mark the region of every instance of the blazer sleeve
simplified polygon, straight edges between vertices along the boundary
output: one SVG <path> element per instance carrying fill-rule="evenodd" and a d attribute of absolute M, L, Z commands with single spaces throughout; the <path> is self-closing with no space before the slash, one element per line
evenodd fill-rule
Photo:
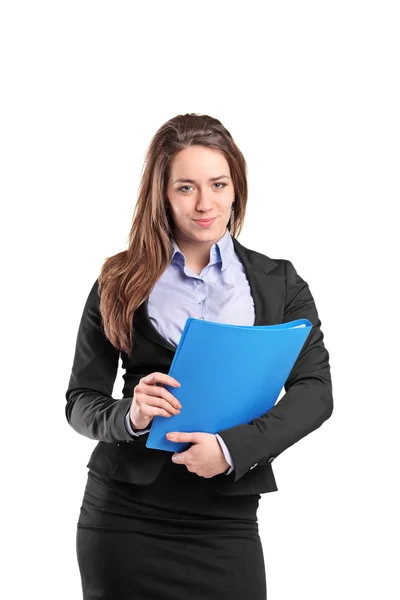
<path fill-rule="evenodd" d="M 105 336 L 100 310 L 100 299 L 98 291 L 98 279 L 91 288 L 84 306 L 76 339 L 76 343 L 72 369 L 66 394 L 66 402 L 65 412 L 68 423 L 80 434 L 92 439 L 108 443 L 115 443 L 137 439 L 130 436 L 125 426 L 125 416 L 131 405 L 132 398 L 114 399 L 112 393 L 117 373 L 120 353 Z"/>
<path fill-rule="evenodd" d="M 238 480 L 256 463 L 271 463 L 279 454 L 316 429 L 331 416 L 333 409 L 332 383 L 329 361 L 329 354 L 323 342 L 324 337 L 321 328 L 321 323 L 314 300 L 308 285 L 300 276 L 290 261 L 285 261 L 285 293 L 283 323 L 306 317 L 313 325 L 304 345 L 284 385 L 285 395 L 268 412 L 246 424 L 241 424 L 218 432 L 225 442 L 230 452 L 235 466 L 234 481 Z"/>

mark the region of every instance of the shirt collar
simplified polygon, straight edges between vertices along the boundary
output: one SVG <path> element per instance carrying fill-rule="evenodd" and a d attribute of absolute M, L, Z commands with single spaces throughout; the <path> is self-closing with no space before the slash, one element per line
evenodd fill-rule
<path fill-rule="evenodd" d="M 213 244 L 210 250 L 210 260 L 209 264 L 213 264 L 221 261 L 221 271 L 224 271 L 228 266 L 232 260 L 234 255 L 234 248 L 231 236 L 229 231 L 227 228 L 225 233 L 220 240 Z M 173 253 L 171 259 L 185 266 L 186 261 L 186 257 L 180 250 L 175 240 L 172 238 L 173 248 Z"/>

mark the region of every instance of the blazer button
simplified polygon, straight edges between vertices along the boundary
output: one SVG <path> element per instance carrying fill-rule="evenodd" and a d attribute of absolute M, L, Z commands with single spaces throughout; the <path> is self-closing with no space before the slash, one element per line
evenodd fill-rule
<path fill-rule="evenodd" d="M 256 463 L 250 467 L 250 470 L 256 467 L 258 463 Z"/>
<path fill-rule="evenodd" d="M 267 462 L 270 463 L 276 458 L 274 457 L 270 457 Z"/>

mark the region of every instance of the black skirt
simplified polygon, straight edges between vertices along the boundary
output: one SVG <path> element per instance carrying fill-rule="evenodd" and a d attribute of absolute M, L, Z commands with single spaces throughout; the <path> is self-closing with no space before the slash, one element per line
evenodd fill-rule
<path fill-rule="evenodd" d="M 258 529 L 257 511 L 260 495 L 227 496 L 214 492 L 210 485 L 211 479 L 206 479 L 188 471 L 185 465 L 176 464 L 167 458 L 157 479 L 152 484 L 140 486 L 106 478 L 90 469 L 77 524 L 76 547 L 84 600 L 235 600 L 246 596 L 255 600 L 266 600 L 266 583 L 263 551 Z"/>

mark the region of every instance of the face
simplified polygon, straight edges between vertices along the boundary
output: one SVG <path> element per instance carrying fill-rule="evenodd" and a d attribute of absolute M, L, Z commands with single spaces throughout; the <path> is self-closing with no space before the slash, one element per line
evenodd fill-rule
<path fill-rule="evenodd" d="M 229 165 L 224 155 L 219 151 L 201 146 L 190 146 L 179 152 L 172 160 L 170 166 L 170 175 L 167 187 L 167 194 L 174 225 L 174 233 L 177 243 L 188 245 L 196 244 L 211 245 L 217 241 L 225 234 L 230 217 L 235 193 L 231 179 Z M 201 225 L 195 221 L 201 219 L 215 219 L 209 224 Z"/>

